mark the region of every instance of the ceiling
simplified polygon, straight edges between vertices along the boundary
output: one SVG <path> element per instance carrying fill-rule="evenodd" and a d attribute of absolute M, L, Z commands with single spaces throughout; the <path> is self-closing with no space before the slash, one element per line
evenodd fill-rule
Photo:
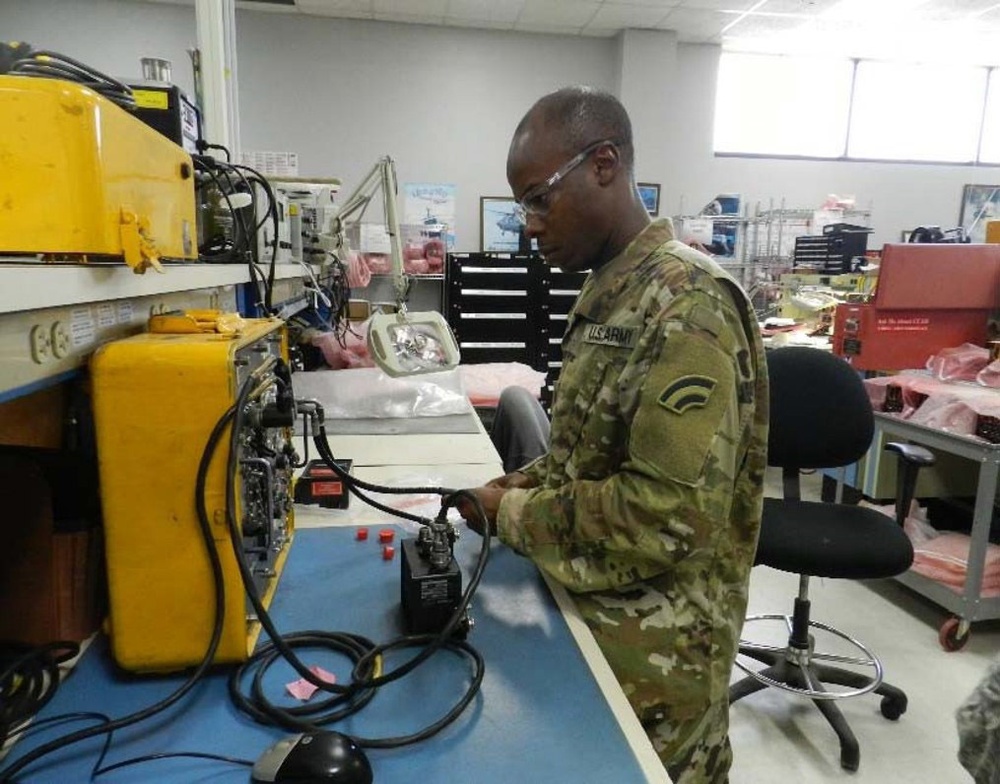
<path fill-rule="evenodd" d="M 680 43 L 722 44 L 726 49 L 790 54 L 827 55 L 974 63 L 978 65 L 1000 65 L 1000 0 L 237 0 L 237 8 L 313 16 L 590 37 L 613 37 L 624 29 L 674 30 Z M 194 0 L 150 0 L 154 2 L 193 4 Z"/>
<path fill-rule="evenodd" d="M 841 33 L 849 29 L 891 23 L 896 35 L 906 29 L 925 25 L 936 29 L 952 26 L 1000 32 L 1000 3 L 996 0 L 249 0 L 237 4 L 242 7 L 321 16 L 587 36 L 610 37 L 627 28 L 674 30 L 683 43 L 721 43 L 726 40 L 768 37 L 803 28 Z"/>

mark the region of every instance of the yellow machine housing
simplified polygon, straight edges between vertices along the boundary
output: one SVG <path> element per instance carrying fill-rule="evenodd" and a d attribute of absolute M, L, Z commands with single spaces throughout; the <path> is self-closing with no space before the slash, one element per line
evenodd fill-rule
<path fill-rule="evenodd" d="M 193 168 L 190 156 L 180 147 L 120 107 L 84 86 L 56 79 L 0 75 L 0 255 L 45 254 L 56 258 L 115 257 L 140 272 L 148 265 L 158 266 L 159 259 L 196 260 L 198 255 Z"/>
<path fill-rule="evenodd" d="M 282 322 L 276 319 L 246 319 L 233 331 L 234 318 L 221 318 L 222 331 L 150 332 L 104 345 L 96 352 L 91 365 L 110 602 L 110 636 L 114 658 L 124 668 L 135 671 L 170 671 L 199 663 L 206 652 L 213 626 L 215 585 L 194 502 L 198 469 L 211 431 L 235 402 L 241 386 L 251 375 L 254 390 L 248 402 L 235 460 L 235 519 L 242 532 L 241 551 L 267 606 L 275 589 L 293 536 L 291 430 L 284 427 L 266 428 L 260 421 L 265 405 L 275 402 L 281 381 L 276 375 L 278 361 L 287 359 L 287 344 Z M 228 425 L 206 473 L 205 506 L 224 575 L 225 611 L 223 634 L 215 662 L 245 661 L 260 631 L 245 594 L 226 520 L 226 484 L 230 429 Z M 209 322 L 204 310 L 190 320 L 204 330 Z M 159 321 L 159 328 L 172 329 L 169 321 Z"/>

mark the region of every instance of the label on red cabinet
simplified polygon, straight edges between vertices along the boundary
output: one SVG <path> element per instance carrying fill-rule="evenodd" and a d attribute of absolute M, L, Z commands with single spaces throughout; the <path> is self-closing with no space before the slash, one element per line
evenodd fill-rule
<path fill-rule="evenodd" d="M 931 319 L 928 317 L 918 316 L 920 317 L 880 317 L 876 319 L 876 331 L 881 332 L 924 332 L 929 331 Z"/>

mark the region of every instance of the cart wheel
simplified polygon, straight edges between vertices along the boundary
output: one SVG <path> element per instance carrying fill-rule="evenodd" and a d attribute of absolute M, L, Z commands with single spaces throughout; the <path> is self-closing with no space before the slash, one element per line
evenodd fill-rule
<path fill-rule="evenodd" d="M 966 629 L 964 634 L 960 634 L 961 620 L 956 617 L 951 617 L 944 622 L 941 627 L 939 633 L 939 640 L 940 644 L 946 651 L 953 652 L 961 650 L 967 643 L 971 635 L 970 629 Z"/>
<path fill-rule="evenodd" d="M 907 700 L 905 694 L 900 700 L 889 696 L 884 696 L 880 704 L 880 711 L 885 718 L 893 721 L 898 720 L 907 708 Z"/>

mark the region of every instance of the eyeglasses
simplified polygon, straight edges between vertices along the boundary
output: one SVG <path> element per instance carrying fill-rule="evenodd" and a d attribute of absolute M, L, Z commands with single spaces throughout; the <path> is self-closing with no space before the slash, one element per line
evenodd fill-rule
<path fill-rule="evenodd" d="M 550 195 L 555 186 L 586 159 L 595 150 L 606 144 L 614 144 L 614 140 L 601 140 L 587 146 L 543 182 L 529 189 L 517 203 L 514 213 L 517 220 L 524 226 L 527 222 L 528 215 L 545 216 L 551 208 Z"/>

